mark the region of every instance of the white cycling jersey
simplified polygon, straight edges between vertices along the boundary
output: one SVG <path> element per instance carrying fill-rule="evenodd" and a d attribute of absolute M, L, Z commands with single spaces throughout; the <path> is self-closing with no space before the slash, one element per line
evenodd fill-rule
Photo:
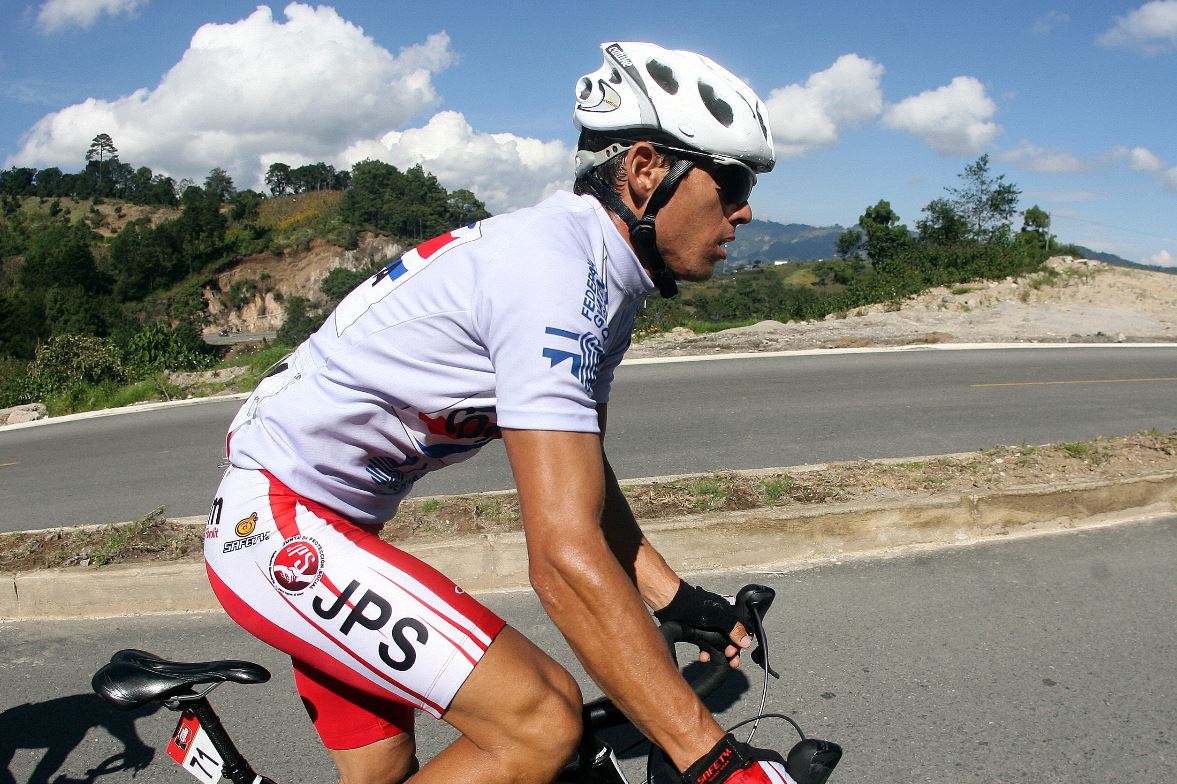
<path fill-rule="evenodd" d="M 292 490 L 362 525 L 389 520 L 415 481 L 428 472 L 468 457 L 507 428 L 598 432 L 596 406 L 607 401 L 614 370 L 628 346 L 637 304 L 654 289 L 652 282 L 606 212 L 593 197 L 560 192 L 536 206 L 471 224 L 429 241 L 401 256 L 350 293 L 321 327 L 285 361 L 285 368 L 262 381 L 230 426 L 229 459 L 237 467 L 267 470 Z"/>

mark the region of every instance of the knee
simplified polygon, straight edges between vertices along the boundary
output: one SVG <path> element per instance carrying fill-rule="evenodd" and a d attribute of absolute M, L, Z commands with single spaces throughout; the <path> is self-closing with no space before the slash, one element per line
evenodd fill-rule
<path fill-rule="evenodd" d="M 581 715 L 582 701 L 580 689 L 573 677 L 563 668 L 556 666 L 553 672 L 547 674 L 545 681 L 548 688 L 537 696 L 534 712 L 528 720 L 521 723 L 520 731 L 529 736 L 521 740 L 561 764 L 572 756 L 580 739 L 583 728 Z"/>

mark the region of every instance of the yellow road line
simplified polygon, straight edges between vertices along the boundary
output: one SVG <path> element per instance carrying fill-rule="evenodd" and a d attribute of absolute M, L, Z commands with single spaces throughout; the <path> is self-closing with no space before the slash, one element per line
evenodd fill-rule
<path fill-rule="evenodd" d="M 1079 380 L 1047 381 L 992 383 L 973 384 L 969 386 L 975 388 L 1000 387 L 1007 387 L 1049 385 L 1109 384 L 1126 383 L 1171 382 L 1177 382 L 1177 377 L 1160 377 L 1156 378 L 1103 379 Z"/>

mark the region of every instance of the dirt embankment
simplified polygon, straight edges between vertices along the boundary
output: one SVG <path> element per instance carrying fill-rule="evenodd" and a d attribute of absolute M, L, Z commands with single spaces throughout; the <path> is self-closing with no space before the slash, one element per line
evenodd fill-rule
<path fill-rule="evenodd" d="M 1059 257 L 1048 261 L 1047 272 L 999 281 L 982 281 L 954 287 L 933 289 L 899 302 L 873 305 L 830 316 L 820 321 L 783 323 L 771 321 L 701 336 L 681 328 L 640 341 L 627 354 L 629 358 L 742 352 L 952 343 L 1177 342 L 1177 275 L 1115 267 L 1098 261 Z"/>
<path fill-rule="evenodd" d="M 319 286 L 332 269 L 362 270 L 377 261 L 393 259 L 404 250 L 393 239 L 361 232 L 356 249 L 345 250 L 319 239 L 312 240 L 307 248 L 295 248 L 282 253 L 269 252 L 254 254 L 218 276 L 219 292 L 205 289 L 210 324 L 205 331 L 214 335 L 223 328 L 233 332 L 252 333 L 274 332 L 281 326 L 286 316 L 285 302 L 292 296 L 300 296 L 313 302 L 323 300 Z M 234 291 L 234 284 L 247 285 L 244 304 L 233 308 L 224 294 Z"/>

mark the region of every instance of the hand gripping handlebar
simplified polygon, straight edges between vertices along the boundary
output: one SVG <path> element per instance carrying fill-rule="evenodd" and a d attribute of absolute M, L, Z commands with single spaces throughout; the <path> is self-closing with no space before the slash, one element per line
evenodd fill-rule
<path fill-rule="evenodd" d="M 709 653 L 710 659 L 701 675 L 691 681 L 692 690 L 702 699 L 715 691 L 732 670 L 723 650 L 731 643 L 726 635 L 690 627 L 678 622 L 667 622 L 659 628 L 673 656 L 675 645 L 680 642 L 692 644 Z M 756 637 L 757 645 L 761 645 L 761 620 L 773 602 L 775 591 L 770 587 L 751 584 L 740 589 L 735 598 L 735 606 L 737 617 L 748 632 Z M 583 711 L 583 718 L 586 730 L 597 730 L 625 723 L 627 719 L 608 698 L 603 697 L 585 704 Z M 757 647 L 750 656 L 754 662 L 764 665 L 761 648 Z"/>

